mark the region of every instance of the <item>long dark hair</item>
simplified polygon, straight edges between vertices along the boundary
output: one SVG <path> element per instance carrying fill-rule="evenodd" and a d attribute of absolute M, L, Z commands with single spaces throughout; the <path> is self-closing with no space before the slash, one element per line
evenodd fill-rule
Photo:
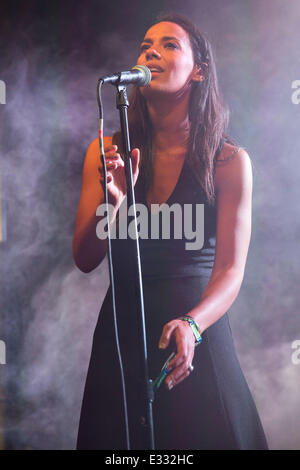
<path fill-rule="evenodd" d="M 222 139 L 232 142 L 225 133 L 228 124 L 229 116 L 228 108 L 224 105 L 219 89 L 215 64 L 211 46 L 207 39 L 189 19 L 177 14 L 164 14 L 159 16 L 155 24 L 165 21 L 176 23 L 188 33 L 193 53 L 195 64 L 200 66 L 205 78 L 202 82 L 194 82 L 190 96 L 189 107 L 190 131 L 188 145 L 187 164 L 192 168 L 195 175 L 206 195 L 209 204 L 215 203 L 214 174 L 217 152 L 220 148 Z M 143 179 L 143 187 L 146 194 L 153 181 L 153 136 L 152 127 L 147 108 L 146 101 L 140 92 L 138 87 L 134 87 L 131 93 L 128 114 L 129 126 L 132 146 L 141 148 L 141 162 L 139 179 Z"/>

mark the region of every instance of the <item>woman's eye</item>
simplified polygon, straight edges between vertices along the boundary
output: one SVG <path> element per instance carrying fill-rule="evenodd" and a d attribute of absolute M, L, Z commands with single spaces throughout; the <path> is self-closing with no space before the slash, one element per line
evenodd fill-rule
<path fill-rule="evenodd" d="M 166 42 L 165 47 L 175 48 L 174 49 L 178 48 L 176 44 L 174 43 L 167 43 Z"/>
<path fill-rule="evenodd" d="M 170 43 L 166 43 L 165 46 L 166 48 L 177 49 L 178 49 L 178 48 L 177 44 L 169 42 Z M 140 49 L 140 53 L 142 53 L 150 48 L 151 47 L 147 44 L 142 44 L 144 45 L 141 45 Z"/>

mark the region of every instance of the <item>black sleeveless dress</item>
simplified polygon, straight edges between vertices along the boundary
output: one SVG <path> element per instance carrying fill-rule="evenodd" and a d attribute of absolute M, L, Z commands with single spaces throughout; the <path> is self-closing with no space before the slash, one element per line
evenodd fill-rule
<path fill-rule="evenodd" d="M 203 342 L 196 348 L 193 362 L 194 370 L 189 377 L 169 391 L 163 386 L 157 391 L 153 405 L 155 449 L 267 449 L 267 443 L 257 410 L 236 355 L 227 312 L 203 333 Z M 147 337 L 149 371 L 151 379 L 157 377 L 163 364 L 174 348 L 173 344 L 166 350 L 158 350 L 158 343 L 163 327 L 168 321 L 188 313 L 200 300 L 209 280 L 214 261 L 216 238 L 216 208 L 207 204 L 205 195 L 188 164 L 186 159 L 175 189 L 166 203 L 170 206 L 177 203 L 183 209 L 185 204 L 204 204 L 204 240 L 202 248 L 195 250 L 186 250 L 186 242 L 192 242 L 183 235 L 182 239 L 163 239 L 160 232 L 159 239 L 140 239 L 140 244 Z M 126 449 L 123 407 L 120 374 L 114 335 L 111 287 L 109 287 L 101 309 L 98 322 L 94 334 L 92 350 L 83 399 L 77 443 L 77 449 Z M 127 253 L 127 240 L 112 240 L 115 288 L 121 350 L 124 362 L 131 442 L 136 449 L 144 449 L 144 443 L 139 429 L 140 423 L 139 405 L 140 401 L 138 369 L 138 352 L 136 346 L 135 326 L 132 314 L 136 308 L 136 300 L 133 279 Z M 138 180 L 135 194 L 142 194 L 142 182 Z M 136 201 L 146 203 L 145 198 L 137 196 Z"/>

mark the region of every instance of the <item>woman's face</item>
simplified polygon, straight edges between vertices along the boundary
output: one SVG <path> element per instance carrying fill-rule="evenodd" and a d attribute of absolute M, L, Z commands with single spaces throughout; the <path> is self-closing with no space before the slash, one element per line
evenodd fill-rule
<path fill-rule="evenodd" d="M 150 91 L 155 91 L 160 93 L 177 94 L 181 95 L 190 90 L 192 81 L 201 81 L 201 74 L 199 71 L 199 67 L 194 65 L 193 53 L 190 42 L 188 33 L 180 26 L 175 23 L 169 22 L 162 22 L 154 25 L 148 30 L 141 44 L 140 53 L 137 63 L 146 66 L 151 70 L 152 78 L 149 85 L 140 89 L 143 95 L 148 96 Z"/>

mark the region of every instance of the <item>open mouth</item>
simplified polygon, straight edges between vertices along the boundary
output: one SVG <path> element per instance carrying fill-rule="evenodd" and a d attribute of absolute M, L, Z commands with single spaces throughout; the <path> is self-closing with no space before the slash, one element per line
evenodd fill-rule
<path fill-rule="evenodd" d="M 159 73 L 163 72 L 163 69 L 161 67 L 152 65 L 148 65 L 148 67 L 152 74 L 155 73 Z"/>

